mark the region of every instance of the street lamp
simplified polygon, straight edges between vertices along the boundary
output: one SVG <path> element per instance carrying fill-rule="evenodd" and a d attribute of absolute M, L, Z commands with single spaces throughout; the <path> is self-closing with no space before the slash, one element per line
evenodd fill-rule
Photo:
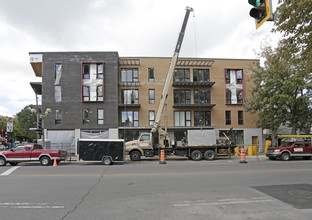
<path fill-rule="evenodd" d="M 36 109 L 31 109 L 31 111 L 33 114 L 37 114 L 37 124 L 38 132 L 41 136 L 42 140 L 42 146 L 44 150 L 45 148 L 45 140 L 44 140 L 45 138 L 44 133 L 42 129 L 42 123 L 44 118 L 45 118 L 52 113 L 52 110 L 49 108 L 47 108 L 44 113 L 43 115 L 40 110 L 40 108 L 38 112 Z"/>

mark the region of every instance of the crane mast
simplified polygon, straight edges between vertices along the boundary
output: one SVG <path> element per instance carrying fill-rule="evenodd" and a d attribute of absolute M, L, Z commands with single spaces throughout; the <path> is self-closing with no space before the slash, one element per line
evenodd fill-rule
<path fill-rule="evenodd" d="M 156 116 L 155 121 L 155 122 L 151 131 L 153 133 L 154 133 L 160 129 L 160 123 L 162 116 L 165 104 L 166 104 L 168 96 L 170 86 L 172 82 L 174 72 L 178 58 L 182 43 L 184 37 L 185 31 L 189 16 L 190 12 L 194 12 L 194 9 L 190 7 L 186 7 L 186 11 L 183 23 L 176 46 L 173 57 L 172 57 L 170 65 L 166 79 L 161 97 Z"/>

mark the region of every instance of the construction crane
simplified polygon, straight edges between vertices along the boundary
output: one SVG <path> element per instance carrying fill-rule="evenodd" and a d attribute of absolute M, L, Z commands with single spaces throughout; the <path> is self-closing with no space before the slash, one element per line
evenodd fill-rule
<path fill-rule="evenodd" d="M 152 133 L 159 132 L 159 134 L 164 134 L 164 132 L 160 127 L 160 123 L 166 102 L 167 102 L 168 95 L 170 86 L 172 82 L 173 76 L 178 58 L 183 40 L 185 33 L 185 31 L 188 20 L 190 13 L 194 11 L 194 9 L 190 7 L 186 7 L 186 11 L 183 23 L 175 49 L 174 54 L 171 60 L 170 66 L 168 72 L 164 86 L 157 112 L 155 120 L 155 122 L 151 131 Z"/>

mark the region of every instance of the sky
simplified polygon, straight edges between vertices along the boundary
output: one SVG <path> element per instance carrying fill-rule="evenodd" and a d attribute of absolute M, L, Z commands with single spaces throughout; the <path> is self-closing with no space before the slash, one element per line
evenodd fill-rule
<path fill-rule="evenodd" d="M 194 8 L 194 12 L 190 15 L 180 53 L 180 57 L 209 58 L 227 58 L 250 59 L 259 58 L 256 53 L 260 51 L 261 44 L 269 44 L 276 45 L 280 35 L 271 32 L 274 22 L 266 22 L 256 31 L 254 19 L 249 16 L 249 12 L 252 7 L 246 0 L 110 0 L 0 0 L 0 111 L 0 115 L 12 117 L 22 110 L 25 106 L 36 103 L 35 94 L 29 82 L 41 82 L 41 77 L 36 77 L 29 61 L 29 52 L 91 51 L 117 51 L 120 57 L 134 56 L 149 57 L 172 57 L 185 14 L 186 5 Z M 277 0 L 273 0 L 273 10 L 277 7 Z"/>

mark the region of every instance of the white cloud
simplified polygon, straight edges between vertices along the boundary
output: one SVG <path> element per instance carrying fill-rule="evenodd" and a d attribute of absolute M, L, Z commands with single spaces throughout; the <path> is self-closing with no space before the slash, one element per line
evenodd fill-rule
<path fill-rule="evenodd" d="M 253 20 L 249 15 L 250 6 L 247 1 L 177 0 L 56 0 L 52 1 L 46 0 L 31 0 L 25 1 L 11 0 L 9 1 L 1 1 L 0 10 L 0 63 L 1 67 L 0 76 L 0 85 L 1 89 L 0 98 L 0 115 L 14 115 L 27 105 L 35 103 L 35 95 L 29 83 L 33 81 L 38 81 L 42 79 L 36 77 L 29 63 L 28 52 L 55 51 L 118 51 L 120 56 L 172 56 L 185 13 L 185 6 L 192 6 L 195 10 L 195 19 L 191 13 L 185 35 L 180 56 L 189 57 L 228 58 L 255 58 L 254 49 L 258 50 L 261 42 L 267 36 L 276 38 L 270 31 L 272 25 L 267 22 L 257 31 Z M 278 0 L 272 0 L 276 4 Z"/>

